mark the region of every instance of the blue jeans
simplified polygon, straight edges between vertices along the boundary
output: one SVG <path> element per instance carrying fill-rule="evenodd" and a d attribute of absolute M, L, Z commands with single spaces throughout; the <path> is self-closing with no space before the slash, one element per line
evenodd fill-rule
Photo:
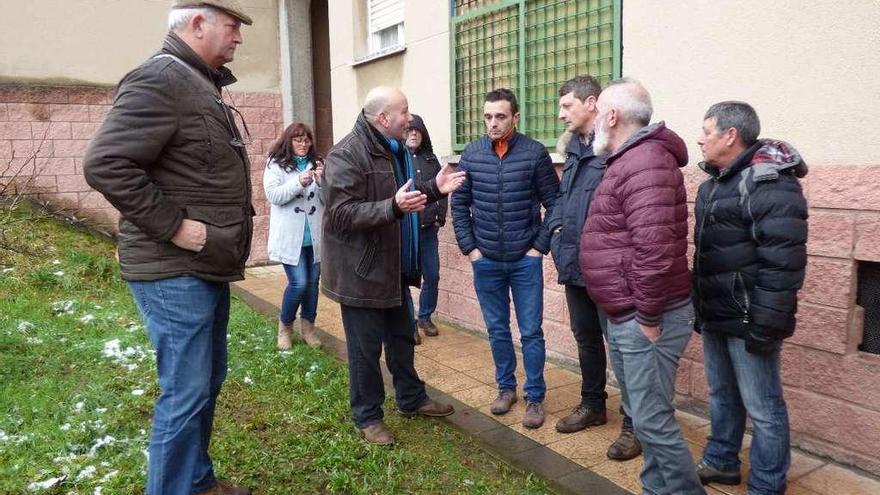
<path fill-rule="evenodd" d="M 474 286 L 488 332 L 490 345 L 496 370 L 495 377 L 499 390 L 516 390 L 517 386 L 515 374 L 516 360 L 510 326 L 510 296 L 512 293 L 520 334 L 526 380 L 524 387 L 526 399 L 533 402 L 542 402 L 547 391 L 543 375 L 545 360 L 545 343 L 542 328 L 543 300 L 543 262 L 541 257 L 524 256 L 516 261 L 504 262 L 482 257 L 472 263 L 474 276 Z"/>
<path fill-rule="evenodd" d="M 282 264 L 287 276 L 288 283 L 283 295 L 279 320 L 286 325 L 291 325 L 295 319 L 298 308 L 302 306 L 300 317 L 313 323 L 316 317 L 319 288 L 320 263 L 314 263 L 313 246 L 303 246 L 298 264 L 294 265 Z"/>
<path fill-rule="evenodd" d="M 209 282 L 188 275 L 154 281 L 129 281 L 128 285 L 143 318 L 151 341 L 156 353 L 158 377 L 161 393 L 156 400 L 149 451 L 146 495 L 186 494 L 208 490 L 216 484 L 211 460 L 208 455 L 216 400 L 227 373 L 227 330 L 229 318 L 229 287 L 227 283 Z"/>
<path fill-rule="evenodd" d="M 783 494 L 786 487 L 786 475 L 790 465 L 789 421 L 781 383 L 779 351 L 767 356 L 752 355 L 745 350 L 745 339 L 703 331 L 703 341 L 705 368 L 709 390 L 709 400 L 711 419 L 711 435 L 703 453 L 703 460 L 711 466 L 724 471 L 740 471 L 739 451 L 742 445 L 747 413 L 752 420 L 753 438 L 750 449 L 751 468 L 748 483 L 749 494 L 760 495 Z"/>
<path fill-rule="evenodd" d="M 656 342 L 652 342 L 644 335 L 635 319 L 620 323 L 608 322 L 609 345 L 612 351 L 612 366 L 624 392 L 626 413 L 631 415 L 635 432 L 643 447 L 644 465 L 641 475 L 644 495 L 675 495 L 706 494 L 696 473 L 693 460 L 674 415 L 673 397 L 678 363 L 691 336 L 693 325 L 693 308 L 690 303 L 683 307 L 663 313 L 660 325 L 661 334 Z"/>
<path fill-rule="evenodd" d="M 420 266 L 422 274 L 422 280 L 419 303 L 418 321 L 428 321 L 436 309 L 438 294 L 439 272 L 438 226 L 430 226 L 420 230 L 419 238 Z"/>

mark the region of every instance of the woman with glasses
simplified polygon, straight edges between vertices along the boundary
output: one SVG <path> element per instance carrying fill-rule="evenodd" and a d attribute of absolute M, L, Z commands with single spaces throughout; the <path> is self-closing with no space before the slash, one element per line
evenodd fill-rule
<path fill-rule="evenodd" d="M 280 350 L 289 350 L 292 344 L 293 322 L 300 307 L 301 331 L 302 339 L 313 348 L 322 345 L 315 332 L 314 323 L 316 316 L 320 270 L 320 242 L 323 205 L 319 192 L 324 163 L 313 147 L 313 134 L 309 127 L 302 123 L 294 123 L 287 127 L 280 139 L 274 143 L 269 152 L 263 183 L 266 196 L 271 205 L 268 247 L 268 255 L 271 260 L 282 263 L 288 280 L 282 299 L 278 328 L 277 345 Z"/>

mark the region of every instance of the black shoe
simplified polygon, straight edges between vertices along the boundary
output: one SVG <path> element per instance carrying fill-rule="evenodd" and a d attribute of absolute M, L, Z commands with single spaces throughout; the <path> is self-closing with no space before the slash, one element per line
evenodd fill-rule
<path fill-rule="evenodd" d="M 705 461 L 701 461 L 697 466 L 697 473 L 700 480 L 703 485 L 706 485 L 710 483 L 715 483 L 723 485 L 739 485 L 741 482 L 741 475 L 739 471 L 722 471 L 708 465 Z"/>

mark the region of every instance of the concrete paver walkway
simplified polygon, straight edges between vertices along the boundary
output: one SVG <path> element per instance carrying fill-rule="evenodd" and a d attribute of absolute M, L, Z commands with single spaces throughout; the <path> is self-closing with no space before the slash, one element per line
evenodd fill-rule
<path fill-rule="evenodd" d="M 561 492 L 588 493 L 592 495 L 642 493 L 638 474 L 642 467 L 642 457 L 626 462 L 611 461 L 605 455 L 606 449 L 620 432 L 619 391 L 609 386 L 608 424 L 572 434 L 559 434 L 554 427 L 556 421 L 576 407 L 580 399 L 580 376 L 575 372 L 548 362 L 544 371 L 548 389 L 545 402 L 546 420 L 544 427 L 534 430 L 525 429 L 520 423 L 525 408 L 524 401 L 518 401 L 507 415 L 495 416 L 489 412 L 489 404 L 497 394 L 494 382 L 494 367 L 486 338 L 436 321 L 440 330 L 440 337 L 423 337 L 423 345 L 416 347 L 415 365 L 422 379 L 431 387 L 457 401 L 457 413 L 447 419 L 460 428 L 480 438 L 486 446 L 520 467 L 534 472 L 547 479 Z M 880 482 L 836 464 L 793 449 L 787 495 L 880 495 Z M 287 280 L 278 266 L 248 269 L 247 279 L 234 285 L 235 292 L 258 310 L 275 316 Z M 320 330 L 338 340 L 335 347 L 344 353 L 344 334 L 338 305 L 321 296 L 316 324 Z M 709 433 L 709 420 L 679 411 L 676 415 L 694 456 L 699 456 Z M 707 490 L 710 495 L 747 495 L 744 483 L 737 486 L 710 485 Z M 748 472 L 748 447 L 751 437 L 747 435 L 742 454 L 744 481 Z M 517 367 L 518 382 L 524 382 L 522 368 Z"/>

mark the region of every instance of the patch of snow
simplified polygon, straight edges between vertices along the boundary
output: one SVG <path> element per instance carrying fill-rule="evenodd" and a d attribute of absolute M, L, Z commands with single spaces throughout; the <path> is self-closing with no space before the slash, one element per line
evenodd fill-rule
<path fill-rule="evenodd" d="M 64 276 L 65 272 L 62 270 L 58 270 L 60 271 L 53 272 L 52 274 L 59 277 Z"/>
<path fill-rule="evenodd" d="M 95 316 L 91 314 L 86 314 L 79 319 L 80 322 L 85 323 L 89 323 L 95 319 Z"/>
<path fill-rule="evenodd" d="M 35 328 L 34 324 L 28 321 L 21 321 L 18 325 L 17 327 L 18 331 L 24 332 L 30 329 Z"/>
<path fill-rule="evenodd" d="M 141 396 L 145 393 L 144 390 L 140 389 L 135 389 L 131 391 L 131 394 L 135 396 Z"/>
<path fill-rule="evenodd" d="M 28 485 L 28 490 L 33 491 L 47 490 L 48 489 L 56 486 L 65 480 L 67 476 L 62 476 L 53 478 L 40 482 L 33 482 Z"/>
<path fill-rule="evenodd" d="M 98 439 L 94 445 L 89 449 L 88 454 L 90 456 L 94 456 L 97 450 L 103 446 L 112 445 L 116 442 L 116 438 L 108 435 L 102 438 Z"/>
<path fill-rule="evenodd" d="M 97 470 L 96 466 L 90 465 L 80 471 L 75 480 L 79 481 L 91 478 Z"/>

